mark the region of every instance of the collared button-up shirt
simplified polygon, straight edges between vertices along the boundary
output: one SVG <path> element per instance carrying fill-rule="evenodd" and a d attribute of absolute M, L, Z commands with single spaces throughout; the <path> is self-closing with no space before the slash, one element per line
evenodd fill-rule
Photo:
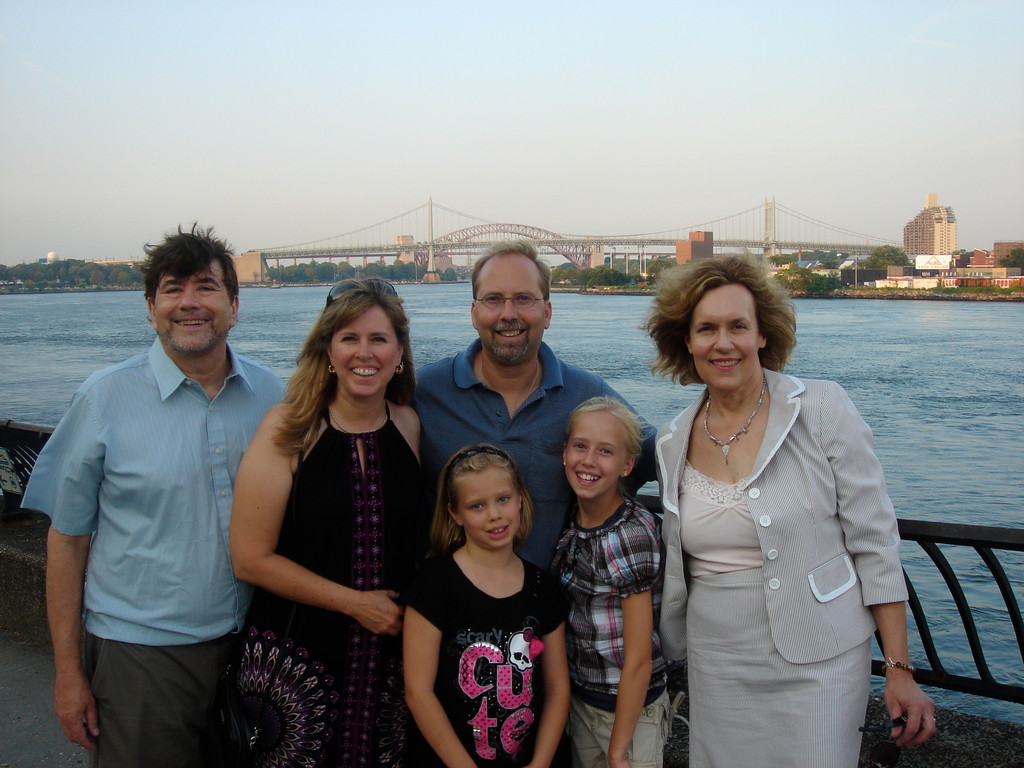
<path fill-rule="evenodd" d="M 428 365 L 417 372 L 418 383 L 414 404 L 422 425 L 421 454 L 426 477 L 433 495 L 440 472 L 448 458 L 466 444 L 484 442 L 499 446 L 512 455 L 534 503 L 536 513 L 532 532 L 517 554 L 545 570 L 550 569 L 556 543 L 565 522 L 572 495 L 564 470 L 562 459 L 566 423 L 571 412 L 583 401 L 596 396 L 622 397 L 599 376 L 560 361 L 546 344 L 542 343 L 539 353 L 543 374 L 539 387 L 530 394 L 515 414 L 509 414 L 502 396 L 479 380 L 473 370 L 473 363 L 482 346 L 478 338 L 457 355 Z M 645 424 L 644 456 L 630 476 L 631 485 L 637 487 L 654 478 L 653 446 L 654 428 Z"/>
<path fill-rule="evenodd" d="M 84 600 L 86 630 L 99 637 L 147 645 L 181 645 L 209 640 L 241 628 L 252 591 L 233 577 L 228 541 L 232 488 L 240 459 L 265 412 L 282 398 L 282 384 L 271 371 L 229 351 L 232 370 L 212 402 L 199 383 L 186 377 L 164 351 L 158 338 L 149 351 L 92 374 L 74 394 L 69 409 L 45 446 L 33 470 L 22 505 L 48 513 L 56 530 L 68 536 L 93 534 L 88 560 Z"/>
<path fill-rule="evenodd" d="M 552 567 L 570 601 L 567 647 L 572 682 L 576 688 L 583 689 L 584 699 L 597 706 L 610 704 L 613 712 L 625 657 L 625 628 L 621 600 L 643 592 L 651 592 L 653 615 L 652 659 L 653 665 L 649 688 L 649 699 L 664 688 L 666 663 L 661 654 L 658 627 L 660 612 L 660 591 L 663 577 L 659 525 L 657 518 L 634 499 L 626 497 L 617 511 L 601 525 L 594 528 L 582 528 L 574 520 L 560 538 Z M 610 697 L 612 701 L 588 698 L 587 693 Z"/>

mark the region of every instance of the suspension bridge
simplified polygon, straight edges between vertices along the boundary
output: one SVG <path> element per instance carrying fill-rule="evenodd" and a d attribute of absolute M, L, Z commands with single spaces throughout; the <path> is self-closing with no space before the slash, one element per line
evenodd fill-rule
<path fill-rule="evenodd" d="M 817 251 L 863 254 L 880 245 L 900 245 L 898 241 L 867 235 L 814 219 L 767 198 L 764 203 L 723 218 L 655 232 L 623 235 L 590 235 L 558 233 L 538 226 L 488 220 L 449 208 L 429 199 L 425 204 L 378 223 L 318 240 L 251 251 L 246 255 L 259 255 L 264 262 L 278 267 L 310 260 L 362 260 L 364 265 L 371 260 L 401 259 L 433 271 L 453 265 L 459 256 L 467 263 L 491 244 L 512 238 L 527 238 L 536 242 L 542 253 L 559 255 L 580 269 L 604 265 L 607 258 L 643 261 L 675 253 L 676 242 L 687 241 L 691 232 L 711 232 L 715 251 L 748 249 L 768 256 L 784 252 Z"/>

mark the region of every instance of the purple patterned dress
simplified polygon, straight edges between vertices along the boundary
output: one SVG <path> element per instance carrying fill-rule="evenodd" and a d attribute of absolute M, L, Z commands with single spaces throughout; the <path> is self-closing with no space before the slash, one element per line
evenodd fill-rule
<path fill-rule="evenodd" d="M 294 603 L 258 588 L 248 619 L 237 683 L 249 711 L 260 727 L 256 765 L 268 768 L 328 766 L 342 768 L 402 765 L 409 717 L 404 701 L 400 637 L 375 635 L 345 615 L 299 604 L 285 638 Z M 302 463 L 295 488 L 295 514 L 286 513 L 277 551 L 327 578 L 358 590 L 390 589 L 404 593 L 411 582 L 416 552 L 415 535 L 422 517 L 420 468 L 414 453 L 390 418 L 377 432 L 353 435 L 328 428 Z M 364 477 L 358 462 L 357 437 L 364 441 L 367 472 Z"/>

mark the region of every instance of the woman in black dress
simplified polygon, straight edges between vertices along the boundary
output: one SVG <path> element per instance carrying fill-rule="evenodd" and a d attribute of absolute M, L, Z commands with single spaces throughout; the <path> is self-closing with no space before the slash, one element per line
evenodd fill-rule
<path fill-rule="evenodd" d="M 407 318 L 395 289 L 383 279 L 344 280 L 333 288 L 326 306 L 307 339 L 281 405 L 269 410 L 244 457 L 236 480 L 231 528 L 231 550 L 237 576 L 257 586 L 245 633 L 237 683 L 250 715 L 258 722 L 257 766 L 401 766 L 408 715 L 403 698 L 400 636 L 403 613 L 400 596 L 411 582 L 420 495 L 419 422 L 409 403 L 415 384 Z"/>

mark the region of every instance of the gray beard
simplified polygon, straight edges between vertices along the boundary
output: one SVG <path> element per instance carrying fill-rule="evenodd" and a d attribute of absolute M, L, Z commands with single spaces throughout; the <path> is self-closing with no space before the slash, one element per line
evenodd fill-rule
<path fill-rule="evenodd" d="M 492 353 L 497 360 L 507 363 L 517 363 L 527 357 L 529 349 L 529 344 L 525 343 L 518 347 L 503 346 L 494 342 L 491 347 Z"/>
<path fill-rule="evenodd" d="M 159 334 L 161 341 L 165 347 L 180 355 L 201 357 L 221 345 L 226 343 L 228 336 L 228 331 L 217 334 L 211 333 L 208 337 L 190 345 L 181 344 L 174 338 L 173 333 L 163 333 Z"/>

